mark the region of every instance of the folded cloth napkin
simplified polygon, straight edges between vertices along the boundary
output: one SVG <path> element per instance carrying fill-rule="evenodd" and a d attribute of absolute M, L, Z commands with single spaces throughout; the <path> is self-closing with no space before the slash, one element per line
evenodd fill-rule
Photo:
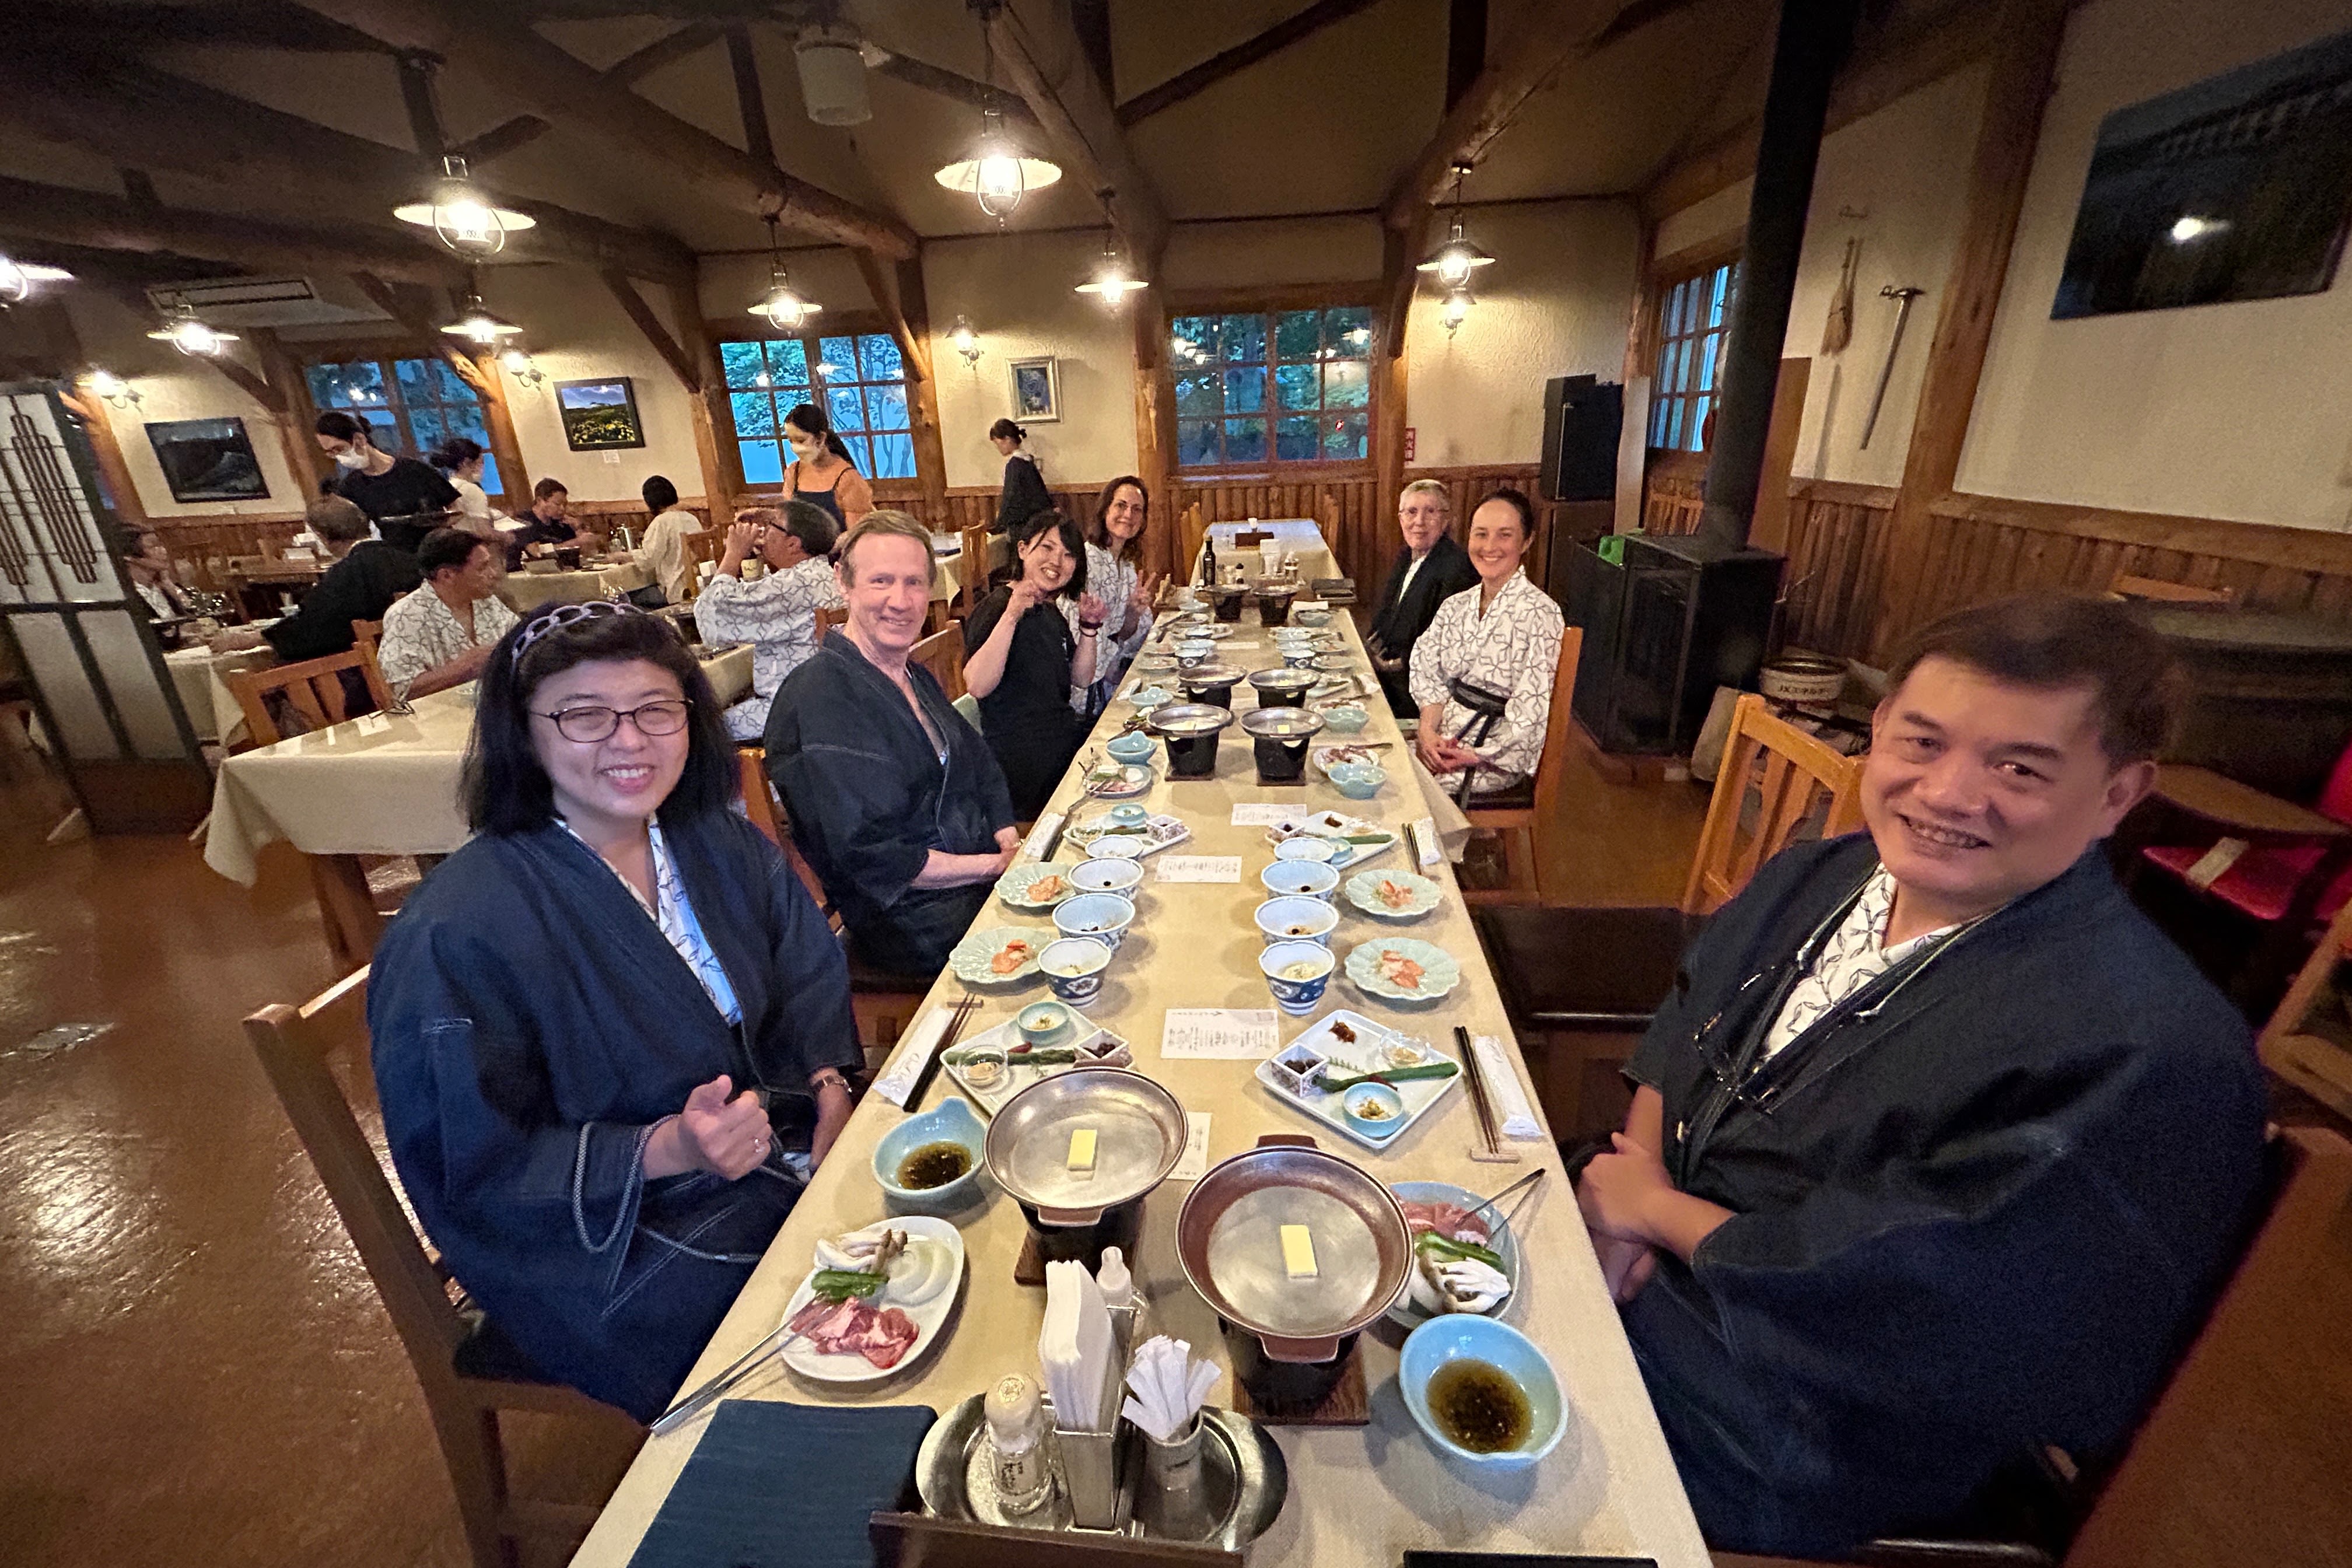
<path fill-rule="evenodd" d="M 947 1007 L 933 1006 L 908 1030 L 901 1047 L 883 1075 L 873 1081 L 870 1091 L 893 1105 L 904 1108 L 909 1092 L 937 1048 L 953 1011 Z"/>
<path fill-rule="evenodd" d="M 937 1415 L 927 1406 L 822 1407 L 753 1400 L 728 1400 L 721 1403 L 633 1556 L 631 1568 L 871 1568 L 868 1521 L 873 1512 L 898 1508 L 910 1491 L 916 1451 Z"/>
<path fill-rule="evenodd" d="M 1496 1037 L 1473 1037 L 1471 1048 L 1476 1053 L 1479 1070 L 1494 1106 L 1502 1118 L 1501 1135 L 1517 1142 L 1540 1139 L 1541 1131 L 1522 1083 Z"/>

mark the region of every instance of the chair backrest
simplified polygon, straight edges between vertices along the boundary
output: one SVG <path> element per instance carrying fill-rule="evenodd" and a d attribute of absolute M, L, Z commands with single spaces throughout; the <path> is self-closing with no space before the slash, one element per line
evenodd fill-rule
<path fill-rule="evenodd" d="M 958 616 L 967 616 L 988 593 L 992 537 L 985 524 L 961 529 L 959 564 L 962 578 L 955 606 Z"/>
<path fill-rule="evenodd" d="M 2064 1559 L 2067 1568 L 2189 1568 L 2216 1563 L 2339 1564 L 2352 1538 L 2352 1486 L 2345 1485 L 2341 1446 L 2352 1425 L 2352 1362 L 2343 1326 L 2352 1321 L 2352 1144 L 2330 1130 L 2296 1126 L 2281 1136 L 2283 1175 L 2274 1201 L 2210 1316 L 2103 1491 Z"/>
<path fill-rule="evenodd" d="M 848 614 L 846 608 L 820 607 L 815 613 L 814 641 L 821 645 L 836 628 L 845 625 Z"/>
<path fill-rule="evenodd" d="M 820 910 L 837 931 L 839 920 L 820 879 L 796 846 L 765 764 L 764 747 L 740 746 L 739 750 L 740 784 L 749 820 L 782 850 L 787 861 Z"/>
<path fill-rule="evenodd" d="M 1558 821 L 1557 806 L 1566 771 L 1568 754 L 1573 741 L 1572 702 L 1581 648 L 1581 626 L 1567 626 L 1560 643 L 1548 713 L 1545 740 L 1534 779 L 1533 794 L 1538 826 Z"/>
<path fill-rule="evenodd" d="M 1787 847 L 1803 825 L 1820 810 L 1822 838 L 1839 836 L 1862 826 L 1860 802 L 1861 759 L 1843 756 L 1822 742 L 1770 713 L 1762 696 L 1748 692 L 1738 699 L 1722 763 L 1686 885 L 1683 906 L 1685 913 L 1707 914 L 1737 894 L 1763 862 Z M 1752 823 L 1746 809 L 1751 784 L 1760 793 Z"/>
<path fill-rule="evenodd" d="M 1209 528 L 1199 503 L 1195 502 L 1185 508 L 1181 515 L 1178 538 L 1180 551 L 1176 569 L 1179 582 L 1190 582 L 1196 568 Z"/>
<path fill-rule="evenodd" d="M 468 1331 L 334 1074 L 332 1062 L 340 1054 L 353 1057 L 365 1072 L 368 1039 L 365 1003 L 369 969 L 362 966 L 299 1008 L 273 1004 L 247 1018 L 247 1035 L 357 1250 L 429 1395 L 455 1378 L 451 1359 Z"/>
<path fill-rule="evenodd" d="M 393 700 L 370 648 L 357 647 L 345 652 L 300 662 L 227 674 L 225 681 L 237 700 L 256 744 L 271 745 L 284 738 L 265 699 L 275 691 L 314 729 L 321 729 L 352 717 L 341 674 L 346 670 L 359 670 L 377 710 L 391 707 Z"/>
<path fill-rule="evenodd" d="M 354 618 L 351 623 L 354 637 L 354 649 L 362 649 L 373 658 L 378 658 L 383 623 L 379 620 L 373 621 Z"/>
<path fill-rule="evenodd" d="M 965 650 L 962 627 L 958 624 L 950 624 L 942 630 L 918 642 L 910 652 L 910 661 L 930 670 L 950 701 L 965 694 L 967 689 L 963 670 Z"/>

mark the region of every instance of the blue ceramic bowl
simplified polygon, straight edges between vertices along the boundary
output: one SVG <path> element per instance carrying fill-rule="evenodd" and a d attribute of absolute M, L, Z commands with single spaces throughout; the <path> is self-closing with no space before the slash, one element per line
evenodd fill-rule
<path fill-rule="evenodd" d="M 1068 877 L 1080 892 L 1111 892 L 1133 899 L 1133 890 L 1143 879 L 1143 868 L 1137 860 L 1115 858 L 1088 858 L 1071 868 Z"/>
<path fill-rule="evenodd" d="M 1095 999 L 1099 994 L 1112 950 L 1093 937 L 1070 937 L 1049 943 L 1039 955 L 1039 965 L 1055 996 L 1065 1003 L 1082 1005 Z"/>
<path fill-rule="evenodd" d="M 1112 806 L 1105 815 L 1107 821 L 1118 829 L 1131 830 L 1142 827 L 1149 819 L 1149 813 L 1142 805 L 1130 803 Z"/>
<path fill-rule="evenodd" d="M 1290 617 L 1302 626 L 1309 627 L 1322 627 L 1330 622 L 1333 613 L 1329 608 L 1294 608 Z"/>
<path fill-rule="evenodd" d="M 871 1163 L 875 1178 L 894 1208 L 903 1211 L 939 1213 L 959 1208 L 982 1195 L 978 1176 L 984 1161 L 986 1126 L 963 1098 L 950 1098 L 932 1110 L 907 1119 L 879 1140 Z M 971 1163 L 964 1175 L 940 1186 L 919 1190 L 901 1187 L 896 1180 L 900 1164 L 914 1150 L 940 1142 L 956 1142 L 967 1152 Z"/>
<path fill-rule="evenodd" d="M 1072 1032 L 1075 1017 L 1068 1008 L 1055 1001 L 1038 1001 L 1024 1006 L 1016 1016 L 1018 1031 L 1024 1041 L 1034 1047 L 1045 1047 L 1059 1044 Z"/>
<path fill-rule="evenodd" d="M 1334 906 L 1322 899 L 1302 895 L 1273 898 L 1259 905 L 1255 912 L 1255 923 L 1268 945 L 1292 941 L 1307 941 L 1326 946 L 1339 918 Z"/>
<path fill-rule="evenodd" d="M 1284 646 L 1281 649 L 1284 668 L 1293 669 L 1317 669 L 1318 654 L 1310 645 Z"/>
<path fill-rule="evenodd" d="M 1344 704 L 1320 710 L 1327 729 L 1336 733 L 1349 734 L 1358 732 L 1364 729 L 1369 721 L 1369 713 L 1362 708 L 1353 704 Z"/>
<path fill-rule="evenodd" d="M 1147 762 L 1156 751 L 1156 742 L 1147 733 L 1139 731 L 1121 733 L 1106 742 L 1105 749 L 1109 755 L 1121 763 L 1133 763 Z"/>
<path fill-rule="evenodd" d="M 1302 895 L 1331 902 L 1339 881 L 1339 873 L 1325 862 L 1276 859 L 1261 871 L 1260 879 L 1270 898 Z"/>
<path fill-rule="evenodd" d="M 1116 952 L 1136 914 L 1132 901 L 1118 893 L 1085 893 L 1064 900 L 1054 911 L 1054 924 L 1062 937 L 1081 937 L 1093 940 Z"/>
<path fill-rule="evenodd" d="M 1261 953 L 1260 966 L 1279 1009 L 1291 1016 L 1304 1016 L 1313 1011 L 1323 999 L 1336 963 L 1328 948 L 1316 942 L 1303 941 L 1284 941 L 1266 946 Z M 1307 978 L 1286 977 L 1282 972 L 1301 964 L 1310 965 L 1313 973 Z"/>
<path fill-rule="evenodd" d="M 1377 763 L 1367 762 L 1353 762 L 1337 764 L 1328 771 L 1327 775 L 1337 789 L 1347 798 L 1360 800 L 1371 798 L 1387 780 L 1387 772 Z"/>
<path fill-rule="evenodd" d="M 1363 1136 L 1382 1140 L 1394 1134 L 1402 1124 L 1403 1102 L 1401 1094 L 1387 1084 L 1362 1084 L 1343 1093 L 1341 1110 L 1349 1124 Z"/>
<path fill-rule="evenodd" d="M 1400 1354 L 1399 1387 L 1412 1418 L 1440 1453 L 1471 1466 L 1500 1468 L 1524 1467 L 1542 1458 L 1558 1444 L 1565 1429 L 1564 1405 L 1556 1376 L 1542 1352 L 1522 1333 L 1493 1319 L 1475 1314 L 1449 1313 L 1431 1319 L 1409 1335 Z M 1528 1430 L 1521 1445 L 1507 1450 L 1480 1453 L 1464 1447 L 1444 1435 L 1430 1410 L 1427 1394 L 1430 1381 L 1445 1363 L 1464 1358 L 1486 1363 L 1515 1381 L 1527 1398 L 1532 1413 Z"/>

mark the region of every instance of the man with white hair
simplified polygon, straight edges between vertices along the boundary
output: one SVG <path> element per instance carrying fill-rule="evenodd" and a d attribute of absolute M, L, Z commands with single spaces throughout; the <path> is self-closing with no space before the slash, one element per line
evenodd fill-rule
<path fill-rule="evenodd" d="M 1365 640 L 1384 692 L 1399 719 L 1416 717 L 1419 710 L 1410 692 L 1409 673 L 1412 647 L 1447 598 L 1478 584 L 1479 577 L 1462 545 L 1452 537 L 1452 501 L 1444 484 L 1433 479 L 1417 479 L 1402 487 L 1397 509 L 1402 545 L 1388 577 Z"/>

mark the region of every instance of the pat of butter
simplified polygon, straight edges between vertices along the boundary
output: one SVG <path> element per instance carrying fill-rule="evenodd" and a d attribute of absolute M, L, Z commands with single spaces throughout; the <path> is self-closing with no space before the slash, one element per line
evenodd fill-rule
<path fill-rule="evenodd" d="M 1292 1279 L 1313 1279 L 1319 1275 L 1310 1232 L 1304 1225 L 1283 1225 L 1279 1230 L 1287 1277 Z"/>
<path fill-rule="evenodd" d="M 1091 1172 L 1095 1167 L 1097 1146 L 1097 1131 L 1090 1128 L 1078 1128 L 1072 1132 L 1066 1164 L 1066 1168 L 1075 1172 Z"/>

